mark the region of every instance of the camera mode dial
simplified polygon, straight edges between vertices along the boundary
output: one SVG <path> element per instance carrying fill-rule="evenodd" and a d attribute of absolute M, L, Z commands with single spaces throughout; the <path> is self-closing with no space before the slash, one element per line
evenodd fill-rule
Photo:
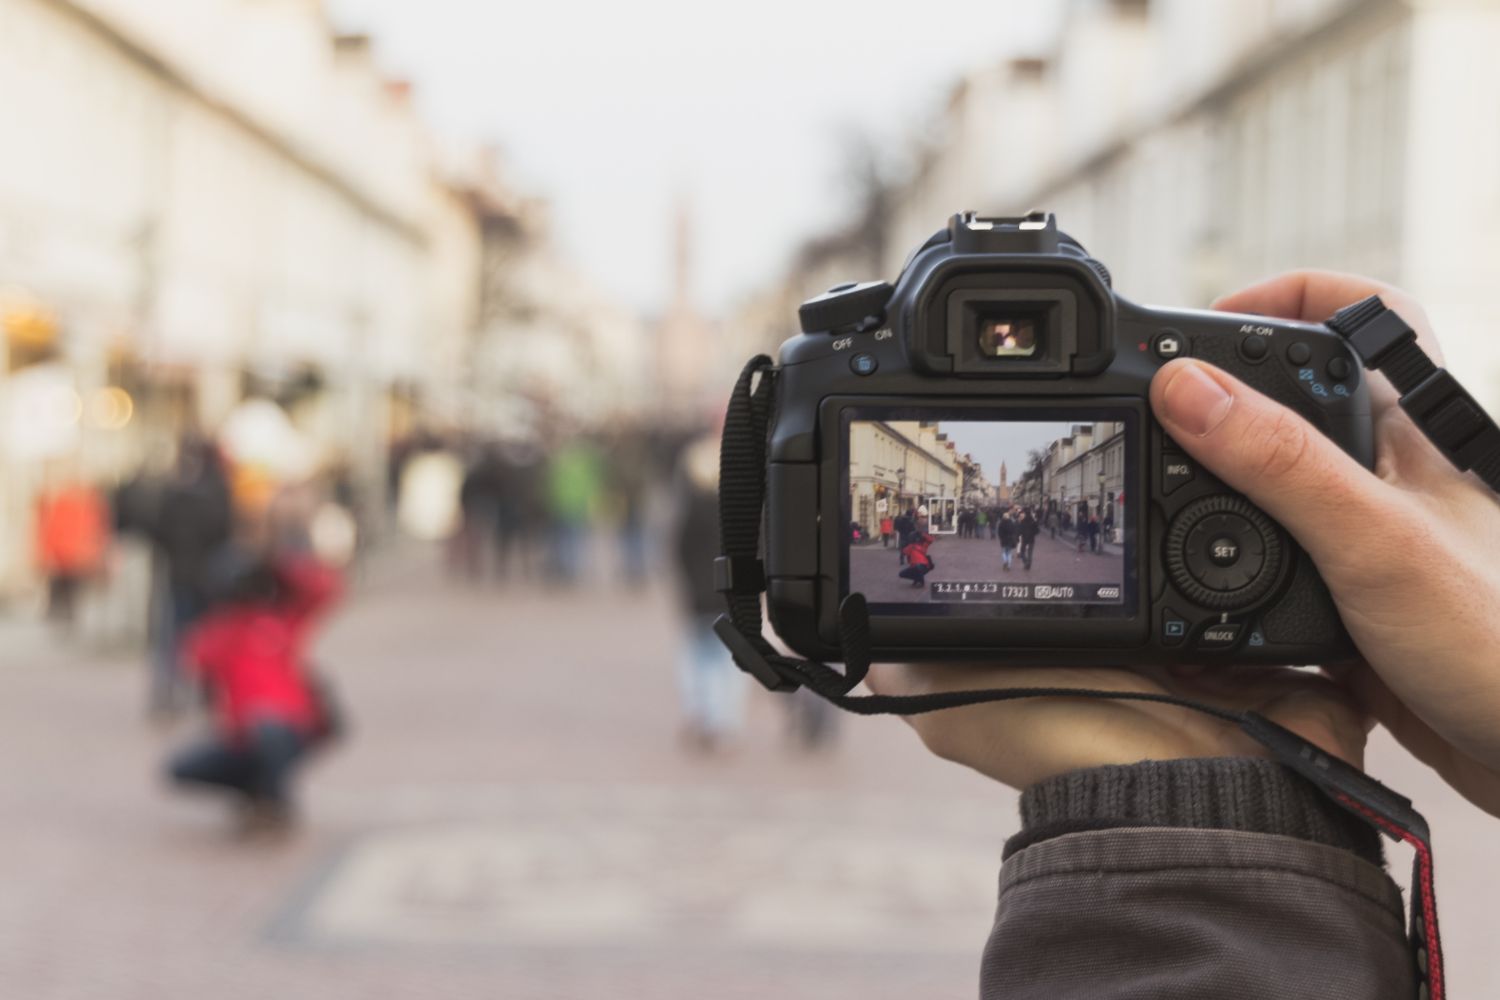
<path fill-rule="evenodd" d="M 806 333 L 863 331 L 874 328 L 884 322 L 886 308 L 894 291 L 890 282 L 875 282 L 849 283 L 837 285 L 826 292 L 802 303 L 798 311 L 801 330 Z"/>
<path fill-rule="evenodd" d="M 1166 564 L 1173 583 L 1183 595 L 1205 608 L 1228 610 L 1250 606 L 1265 596 L 1277 580 L 1283 559 L 1283 549 L 1278 529 L 1268 517 L 1243 498 L 1228 494 L 1199 499 L 1186 507 L 1171 524 L 1166 541 Z"/>

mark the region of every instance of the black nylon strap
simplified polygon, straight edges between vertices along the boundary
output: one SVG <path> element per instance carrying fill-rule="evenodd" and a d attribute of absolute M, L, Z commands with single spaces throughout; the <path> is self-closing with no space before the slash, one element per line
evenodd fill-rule
<path fill-rule="evenodd" d="M 1500 427 L 1446 369 L 1437 366 L 1420 347 L 1414 329 L 1376 295 L 1339 310 L 1325 324 L 1346 339 L 1367 368 L 1385 375 L 1400 395 L 1400 404 L 1414 422 L 1457 469 L 1475 472 L 1490 489 L 1500 493 Z"/>

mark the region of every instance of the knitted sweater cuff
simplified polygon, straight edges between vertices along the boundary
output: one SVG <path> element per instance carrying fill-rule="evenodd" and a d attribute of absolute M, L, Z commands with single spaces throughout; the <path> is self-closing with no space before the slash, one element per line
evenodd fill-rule
<path fill-rule="evenodd" d="M 1022 831 L 1006 845 L 1006 856 L 1032 843 L 1077 830 L 1133 826 L 1155 826 L 1229 830 L 1282 835 L 1349 850 L 1379 866 L 1384 861 L 1377 831 L 1327 798 L 1310 782 L 1273 761 L 1248 756 L 1140 762 L 1132 765 L 1108 766 L 1069 772 L 1041 782 L 1026 790 L 1021 799 Z"/>

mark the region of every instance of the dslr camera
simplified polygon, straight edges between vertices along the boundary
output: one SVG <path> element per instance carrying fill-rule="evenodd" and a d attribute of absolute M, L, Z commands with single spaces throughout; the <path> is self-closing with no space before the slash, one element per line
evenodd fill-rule
<path fill-rule="evenodd" d="M 839 285 L 800 306 L 801 333 L 781 345 L 766 445 L 764 582 L 772 625 L 786 643 L 813 660 L 839 659 L 841 602 L 854 593 L 866 599 L 870 654 L 877 660 L 949 657 L 1032 664 L 1315 663 L 1353 652 L 1331 600 L 1310 559 L 1270 517 L 1187 458 L 1151 416 L 1147 390 L 1154 373 L 1171 358 L 1194 357 L 1217 366 L 1296 411 L 1366 467 L 1373 465 L 1372 410 L 1361 364 L 1343 338 L 1324 326 L 1255 316 L 1140 306 L 1112 291 L 1109 271 L 1045 214 L 989 218 L 960 214 L 913 253 L 896 281 Z M 1339 511 L 1330 508 L 1328 529 L 1338 531 Z"/>

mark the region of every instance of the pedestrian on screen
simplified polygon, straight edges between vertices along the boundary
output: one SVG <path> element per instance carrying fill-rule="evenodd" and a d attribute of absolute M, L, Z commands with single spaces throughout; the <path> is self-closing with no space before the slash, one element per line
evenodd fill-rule
<path fill-rule="evenodd" d="M 1097 514 L 1092 514 L 1087 525 L 1087 533 L 1090 551 L 1097 553 L 1101 551 L 1100 538 L 1102 528 Z"/>
<path fill-rule="evenodd" d="M 1003 568 L 1007 571 L 1011 569 L 1014 552 L 1020 538 L 1019 526 L 1008 510 L 1002 517 L 998 526 L 998 535 L 1001 547 Z"/>
<path fill-rule="evenodd" d="M 895 530 L 893 520 L 890 516 L 884 516 L 880 522 L 880 530 L 883 549 L 888 547 Z"/>
<path fill-rule="evenodd" d="M 1023 514 L 1018 527 L 1020 538 L 1020 555 L 1028 572 L 1032 567 L 1034 552 L 1034 544 L 1037 536 L 1040 532 L 1040 526 L 1032 510 L 1028 507 Z"/>
<path fill-rule="evenodd" d="M 926 575 L 936 566 L 928 551 L 934 539 L 924 531 L 916 530 L 911 534 L 909 542 L 903 549 L 903 555 L 908 565 L 898 572 L 898 576 L 912 581 L 913 588 L 921 587 Z"/>
<path fill-rule="evenodd" d="M 904 513 L 895 518 L 894 525 L 897 535 L 899 564 L 904 565 L 908 562 L 905 551 L 916 526 L 915 515 L 915 509 L 909 507 Z"/>

